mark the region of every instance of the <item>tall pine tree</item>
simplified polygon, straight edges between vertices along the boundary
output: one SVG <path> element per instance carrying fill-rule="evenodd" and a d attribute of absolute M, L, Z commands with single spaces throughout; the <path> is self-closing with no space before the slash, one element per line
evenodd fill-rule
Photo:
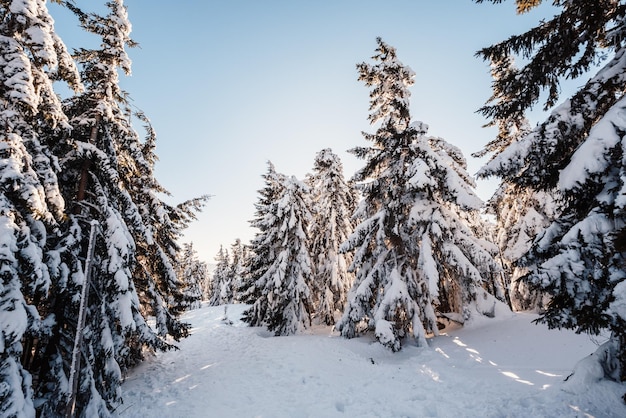
<path fill-rule="evenodd" d="M 274 257 L 273 250 L 268 234 L 269 225 L 267 224 L 266 219 L 273 203 L 277 199 L 283 188 L 283 175 L 276 172 L 274 165 L 268 160 L 267 172 L 262 175 L 264 182 L 264 187 L 258 191 L 259 197 L 257 203 L 255 203 L 255 218 L 250 221 L 251 226 L 258 230 L 249 245 L 249 256 L 246 260 L 245 267 L 244 282 L 239 292 L 239 299 L 241 303 L 251 304 L 257 302 L 261 297 L 261 290 L 264 286 L 263 277 L 270 265 Z M 263 318 L 264 314 L 259 312 L 253 317 L 258 318 Z M 256 304 L 256 309 L 264 309 L 260 304 Z M 261 325 L 255 322 L 251 322 L 251 325 Z"/>
<path fill-rule="evenodd" d="M 339 252 L 340 245 L 347 240 L 354 227 L 351 217 L 356 208 L 357 198 L 355 189 L 344 179 L 343 166 L 338 156 L 329 149 L 324 149 L 316 155 L 312 174 L 307 179 L 311 192 L 311 209 L 313 218 L 310 229 L 311 249 L 311 257 L 314 264 L 312 286 L 316 294 L 314 298 L 316 305 L 315 314 L 320 322 L 329 325 L 334 325 L 338 315 L 343 312 L 348 292 L 354 279 L 353 273 L 347 270 L 352 262 L 351 254 Z"/>
<path fill-rule="evenodd" d="M 253 325 L 265 325 L 277 335 L 290 335 L 301 331 L 310 326 L 310 318 L 312 310 L 310 285 L 312 272 L 307 231 L 311 220 L 307 199 L 308 187 L 294 177 L 280 176 L 280 192 L 268 206 L 266 214 L 262 221 L 265 239 L 271 256 L 268 260 L 269 264 L 263 274 L 256 282 L 260 295 L 249 310 L 244 313 L 243 320 Z"/>
<path fill-rule="evenodd" d="M 130 25 L 122 0 L 107 2 L 108 15 L 86 14 L 68 2 L 68 7 L 75 12 L 85 30 L 102 38 L 99 49 L 78 49 L 76 56 L 86 88 L 84 93 L 68 99 L 64 105 L 73 129 L 70 137 L 58 142 L 54 152 L 60 156 L 61 190 L 71 208 L 64 223 L 61 259 L 63 263 L 55 289 L 54 312 L 57 322 L 48 341 L 40 374 L 39 396 L 43 399 L 42 410 L 44 415 L 54 416 L 64 409 L 72 389 L 64 384 L 72 373 L 69 362 L 73 339 L 78 330 L 76 322 L 80 287 L 85 279 L 81 263 L 87 241 L 87 220 L 98 220 L 99 227 L 93 261 L 93 280 L 87 303 L 86 330 L 83 335 L 81 366 L 76 372 L 80 383 L 76 397 L 76 413 L 88 416 L 107 416 L 121 401 L 121 382 L 124 371 L 142 360 L 144 349 L 173 349 L 168 337 L 179 339 L 187 335 L 188 326 L 177 319 L 172 301 L 182 297 L 182 285 L 176 274 L 175 263 L 178 246 L 174 243 L 202 201 L 195 201 L 174 209 L 158 199 L 157 193 L 164 191 L 153 178 L 154 150 L 154 134 L 148 126 L 148 137 L 142 142 L 133 127 L 132 113 L 125 93 L 119 87 L 118 70 L 130 74 L 130 61 L 125 48 L 135 44 L 129 39 Z M 148 314 L 156 319 L 156 330 L 147 324 Z"/>
<path fill-rule="evenodd" d="M 491 62 L 500 62 L 520 54 L 527 63 L 520 68 L 499 74 L 494 83 L 491 103 L 481 109 L 483 114 L 495 121 L 522 117 L 524 112 L 540 100 L 542 91 L 546 93 L 545 110 L 558 104 L 561 79 L 592 75 L 575 93 L 552 110 L 548 117 L 524 137 L 497 153 L 484 171 L 517 186 L 546 191 L 557 190 L 560 199 L 557 217 L 536 240 L 523 261 L 529 269 L 526 282 L 551 294 L 551 302 L 541 319 L 554 329 L 563 327 L 594 334 L 607 327 L 612 333 L 604 363 L 606 375 L 616 379 L 626 380 L 626 295 L 625 248 L 620 245 L 619 237 L 625 229 L 626 186 L 624 181 L 625 161 L 623 137 L 626 131 L 624 87 L 626 83 L 626 4 L 616 0 L 604 0 L 593 2 L 556 2 L 559 11 L 555 16 L 524 33 L 479 51 L 478 55 Z M 518 10 L 523 13 L 543 2 L 517 0 Z"/>
<path fill-rule="evenodd" d="M 65 208 L 57 177 L 59 171 L 57 159 L 51 149 L 57 136 L 69 133 L 69 127 L 60 102 L 52 87 L 53 81 L 63 80 L 78 92 L 81 88 L 78 72 L 65 46 L 55 33 L 52 19 L 43 0 L 2 1 L 0 6 L 0 126 L 0 416 L 30 417 L 35 415 L 33 400 L 32 375 L 29 371 L 37 365 L 31 354 L 42 350 L 39 342 L 50 336 L 54 315 L 51 311 L 51 290 L 59 269 L 59 251 L 56 246 Z"/>
<path fill-rule="evenodd" d="M 414 72 L 398 60 L 395 49 L 378 38 L 374 65 L 363 63 L 358 65 L 359 79 L 372 89 L 370 93 L 370 123 L 379 125 L 375 134 L 363 133 L 373 146 L 352 149 L 356 156 L 365 160 L 365 165 L 353 178 L 364 196 L 354 216 L 361 221 L 341 249 L 354 252 L 353 268 L 356 272 L 356 278 L 343 316 L 336 326 L 343 336 L 352 337 L 366 329 L 373 329 L 378 341 L 395 351 L 399 350 L 403 339 L 412 335 L 419 345 L 426 345 L 426 332 L 438 334 L 436 310 L 448 314 L 454 312 L 467 318 L 471 314 L 470 304 L 491 300 L 481 288 L 483 278 L 477 266 L 486 265 L 496 268 L 490 254 L 459 215 L 464 210 L 477 211 L 482 203 L 473 192 L 471 179 L 465 171 L 465 162 L 459 150 L 441 139 L 426 136 L 428 126 L 420 122 L 411 123 L 409 108 L 409 87 L 413 84 Z"/>
<path fill-rule="evenodd" d="M 233 302 L 241 302 L 241 290 L 245 288 L 245 284 L 248 283 L 246 266 L 249 255 L 248 247 L 243 244 L 238 237 L 231 246 L 231 258 L 232 258 L 230 267 L 231 273 L 231 284 L 233 295 Z"/>
<path fill-rule="evenodd" d="M 228 250 L 220 246 L 220 249 L 215 258 L 217 264 L 213 273 L 209 303 L 210 306 L 215 306 L 232 303 L 233 298 L 231 259 Z"/>
<path fill-rule="evenodd" d="M 499 248 L 499 255 L 507 275 L 507 287 L 508 297 L 511 307 L 516 310 L 530 310 L 543 311 L 549 300 L 548 295 L 520 279 L 529 271 L 526 267 L 519 265 L 519 261 L 529 249 L 535 237 L 543 231 L 554 217 L 557 210 L 557 206 L 552 191 L 533 190 L 526 187 L 521 187 L 509 181 L 503 181 L 489 201 L 488 209 L 496 218 L 495 241 Z M 532 130 L 526 118 L 516 114 L 504 119 L 492 120 L 489 125 L 497 125 L 498 135 L 480 151 L 472 155 L 476 157 L 481 157 L 491 154 L 491 160 L 509 146 L 520 140 Z M 504 57 L 502 60 L 492 63 L 492 74 L 496 83 L 502 77 L 507 76 L 515 70 L 512 57 Z M 488 164 L 476 173 L 479 178 L 486 178 L 493 174 Z"/>
<path fill-rule="evenodd" d="M 185 284 L 184 294 L 185 296 L 183 300 L 184 305 L 184 309 L 197 309 L 201 307 L 201 303 L 203 296 L 203 288 L 204 284 L 207 280 L 207 269 L 206 264 L 198 259 L 196 251 L 193 247 L 193 243 L 185 243 L 182 248 L 178 265 L 180 280 Z"/>

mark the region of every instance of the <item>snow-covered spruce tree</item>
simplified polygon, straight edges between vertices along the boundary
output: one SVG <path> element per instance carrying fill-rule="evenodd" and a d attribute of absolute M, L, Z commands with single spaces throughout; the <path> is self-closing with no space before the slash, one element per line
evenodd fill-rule
<path fill-rule="evenodd" d="M 232 303 L 233 297 L 232 280 L 231 259 L 228 250 L 221 246 L 215 258 L 217 263 L 213 273 L 209 303 L 210 306 L 215 306 Z"/>
<path fill-rule="evenodd" d="M 365 138 L 373 143 L 373 147 L 359 147 L 352 150 L 355 155 L 367 161 L 353 178 L 363 197 L 354 216 L 361 221 L 341 249 L 354 252 L 352 269 L 356 271 L 356 279 L 348 297 L 348 302 L 343 316 L 336 326 L 344 337 L 353 337 L 365 329 L 373 329 L 378 341 L 395 351 L 400 350 L 402 339 L 412 334 L 419 345 L 426 345 L 426 332 L 438 335 L 436 312 L 470 315 L 470 304 L 484 302 L 484 297 L 495 303 L 481 287 L 482 277 L 476 266 L 489 265 L 496 268 L 492 258 L 458 214 L 464 210 L 477 211 L 482 203 L 472 190 L 471 178 L 464 170 L 464 161 L 459 151 L 441 139 L 426 136 L 427 126 L 420 122 L 411 123 L 409 108 L 409 87 L 413 84 L 414 72 L 398 60 L 395 50 L 378 38 L 374 65 L 363 63 L 358 65 L 359 79 L 372 88 L 370 95 L 370 123 L 380 125 L 374 134 L 364 133 Z"/>
<path fill-rule="evenodd" d="M 78 92 L 81 87 L 77 70 L 63 43 L 54 31 L 53 21 L 43 0 L 4 1 L 0 2 L 0 305 L 0 417 L 31 417 L 35 415 L 32 382 L 32 370 L 37 367 L 34 359 L 42 349 L 41 341 L 49 335 L 54 316 L 50 309 L 50 290 L 59 266 L 59 252 L 56 248 L 59 226 L 65 207 L 57 181 L 58 168 L 57 161 L 50 148 L 57 133 L 68 133 L 69 127 L 60 102 L 53 91 L 52 82 L 62 80 Z"/>
<path fill-rule="evenodd" d="M 534 190 L 527 187 L 520 187 L 511 182 L 503 181 L 487 204 L 488 211 L 496 217 L 495 241 L 498 245 L 500 258 L 506 271 L 508 284 L 507 288 L 510 305 L 513 309 L 525 311 L 530 310 L 544 311 L 549 299 L 548 295 L 520 279 L 528 272 L 527 268 L 519 265 L 518 261 L 529 249 L 535 237 L 544 230 L 555 216 L 557 209 L 553 191 Z M 489 126 L 497 125 L 498 135 L 480 151 L 472 155 L 478 158 L 490 154 L 492 159 L 513 143 L 520 140 L 532 130 L 526 118 L 516 114 L 504 119 L 490 121 Z M 495 80 L 507 76 L 515 70 L 512 57 L 503 57 L 500 61 L 492 63 L 492 74 Z M 493 175 L 489 162 L 476 174 L 480 178 L 486 178 Z"/>
<path fill-rule="evenodd" d="M 557 188 L 560 198 L 558 214 L 550 225 L 536 240 L 522 262 L 530 269 L 525 281 L 551 294 L 552 299 L 541 319 L 552 328 L 570 328 L 580 332 L 596 333 L 607 327 L 612 333 L 603 365 L 607 376 L 626 381 L 626 292 L 625 249 L 616 245 L 616 238 L 625 228 L 626 187 L 624 183 L 625 161 L 623 137 L 626 130 L 624 88 L 626 84 L 626 4 L 616 0 L 605 0 L 594 2 L 556 2 L 561 12 L 526 32 L 479 51 L 478 55 L 491 62 L 497 62 L 517 54 L 527 61 L 525 65 L 496 79 L 490 104 L 481 109 L 483 114 L 495 120 L 522 116 L 525 111 L 538 102 L 542 91 L 547 91 L 546 110 L 558 103 L 561 79 L 592 75 L 570 98 L 552 110 L 548 117 L 529 133 L 500 152 L 489 162 L 488 171 L 517 186 L 549 191 Z M 520 11 L 531 9 L 542 2 L 518 0 L 517 4 Z"/>
<path fill-rule="evenodd" d="M 310 317 L 312 308 L 310 299 L 311 263 L 308 246 L 308 236 L 307 232 L 311 217 L 307 199 L 308 187 L 294 177 L 281 176 L 282 180 L 281 192 L 269 206 L 263 221 L 266 240 L 269 246 L 270 264 L 261 278 L 256 282 L 264 284 L 260 288 L 261 295 L 244 315 L 243 319 L 252 325 L 265 325 L 277 335 L 289 335 L 294 334 L 310 326 Z"/>
<path fill-rule="evenodd" d="M 101 37 L 100 49 L 80 49 L 75 53 L 86 89 L 84 93 L 68 99 L 64 106 L 73 128 L 70 138 L 58 144 L 55 151 L 60 157 L 61 174 L 59 180 L 64 198 L 72 204 L 63 227 L 64 236 L 62 244 L 66 251 L 60 255 L 65 267 L 55 289 L 54 313 L 58 322 L 49 340 L 40 377 L 39 396 L 43 399 L 41 408 L 43 416 L 57 416 L 65 407 L 69 389 L 63 385 L 69 374 L 69 357 L 76 328 L 77 308 L 80 300 L 78 289 L 83 280 L 81 261 L 87 239 L 86 220 L 98 220 L 99 229 L 93 261 L 93 279 L 87 306 L 87 327 L 83 337 L 81 368 L 77 371 L 80 383 L 76 397 L 76 415 L 107 416 L 121 401 L 121 382 L 123 371 L 141 361 L 144 349 L 173 349 L 167 338 L 179 339 L 188 333 L 188 325 L 177 320 L 167 302 L 182 290 L 174 266 L 177 247 L 174 242 L 189 219 L 193 217 L 193 205 L 174 210 L 158 200 L 156 194 L 162 190 L 153 178 L 153 136 L 142 143 L 132 126 L 131 114 L 125 93 L 119 89 L 118 70 L 130 73 L 130 61 L 124 48 L 134 45 L 129 37 L 130 25 L 122 0 L 107 2 L 108 16 L 85 14 L 68 2 L 67 6 L 75 12 L 85 30 Z M 146 323 L 147 315 L 153 315 L 156 321 L 156 331 Z"/>
<path fill-rule="evenodd" d="M 240 291 L 245 288 L 245 284 L 248 281 L 246 277 L 247 271 L 245 267 L 249 256 L 249 252 L 248 247 L 243 244 L 238 237 L 231 246 L 231 263 L 230 267 L 231 273 L 231 286 L 233 294 L 233 302 L 240 302 L 241 296 Z"/>
<path fill-rule="evenodd" d="M 466 235 L 471 238 L 471 244 L 462 243 L 463 239 L 456 243 L 470 253 L 475 254 L 474 265 L 480 274 L 483 288 L 502 302 L 507 302 L 505 281 L 501 267 L 495 262 L 498 256 L 498 248 L 493 241 L 493 225 L 482 217 L 483 213 L 476 206 L 460 204 L 449 207 L 458 219 L 467 229 L 458 236 Z M 441 162 L 453 170 L 461 180 L 461 187 L 469 189 L 471 195 L 476 186 L 474 181 L 467 171 L 467 163 L 460 149 L 441 138 L 435 137 L 428 137 L 429 143 L 432 149 L 437 155 Z M 424 132 L 428 127 L 423 124 Z"/>
<path fill-rule="evenodd" d="M 259 196 L 258 201 L 255 205 L 255 218 L 250 221 L 251 226 L 257 229 L 258 231 L 248 246 L 249 255 L 246 259 L 245 267 L 244 282 L 238 293 L 240 303 L 253 304 L 261 299 L 261 291 L 264 287 L 263 277 L 275 257 L 272 244 L 268 237 L 268 225 L 266 220 L 272 204 L 279 196 L 283 187 L 283 175 L 276 172 L 273 164 L 268 160 L 267 172 L 262 175 L 264 182 L 264 187 L 258 191 Z M 262 301 L 254 306 L 258 310 L 251 319 L 264 317 Z M 257 326 L 262 324 L 248 321 L 251 325 Z"/>
<path fill-rule="evenodd" d="M 549 296 L 535 287 L 531 287 L 527 282 L 520 279 L 528 273 L 529 268 L 519 265 L 519 261 L 526 253 L 531 246 L 533 241 L 547 226 L 555 208 L 554 199 L 551 193 L 536 191 L 526 188 L 519 188 L 514 185 L 501 184 L 488 203 L 489 212 L 496 216 L 496 227 L 495 240 L 499 247 L 501 257 L 508 279 L 508 296 L 510 300 L 511 308 L 517 311 L 534 311 L 543 312 L 549 302 Z"/>
<path fill-rule="evenodd" d="M 348 269 L 352 262 L 351 254 L 339 252 L 339 248 L 352 232 L 354 227 L 351 217 L 356 207 L 357 196 L 354 188 L 344 179 L 343 166 L 338 156 L 329 149 L 324 149 L 316 155 L 312 174 L 306 180 L 310 188 L 311 213 L 313 217 L 309 233 L 310 238 L 311 258 L 313 262 L 313 272 L 312 289 L 315 294 L 313 298 L 316 305 L 315 314 L 319 322 L 329 325 L 335 325 L 337 315 L 343 312 L 348 292 L 355 277 Z"/>
<path fill-rule="evenodd" d="M 176 272 L 176 265 L 180 248 L 178 241 L 190 222 L 194 220 L 209 196 L 203 196 L 186 201 L 175 206 L 165 203 L 159 196 L 171 194 L 161 186 L 154 176 L 154 165 L 158 159 L 155 153 L 156 135 L 149 121 L 140 111 L 135 116 L 144 123 L 146 134 L 144 142 L 139 144 L 137 134 L 126 137 L 127 143 L 123 148 L 128 150 L 130 155 L 123 160 L 135 163 L 120 165 L 121 178 L 133 201 L 139 209 L 146 231 L 139 239 L 135 238 L 137 263 L 133 274 L 135 285 L 138 291 L 144 317 L 151 316 L 159 318 L 157 325 L 160 336 L 171 335 L 177 340 L 187 334 L 187 326 L 176 319 L 188 305 L 186 284 L 180 281 Z M 167 301 L 164 301 L 162 295 L 167 295 Z"/>
<path fill-rule="evenodd" d="M 198 259 L 196 251 L 193 247 L 193 243 L 184 243 L 180 255 L 180 260 L 178 264 L 180 279 L 185 285 L 184 292 L 184 308 L 188 310 L 196 309 L 200 308 L 203 295 L 202 287 L 206 280 L 207 271 L 206 264 L 202 262 Z"/>
<path fill-rule="evenodd" d="M 205 262 L 201 262 L 202 267 L 205 271 L 204 275 L 204 279 L 201 284 L 202 296 L 202 301 L 209 301 L 211 296 L 212 288 L 212 277 L 214 269 L 209 264 Z"/>

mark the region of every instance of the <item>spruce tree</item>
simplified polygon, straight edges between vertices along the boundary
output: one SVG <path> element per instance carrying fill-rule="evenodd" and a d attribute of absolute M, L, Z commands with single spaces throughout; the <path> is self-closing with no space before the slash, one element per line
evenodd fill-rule
<path fill-rule="evenodd" d="M 215 258 L 217 264 L 212 277 L 210 297 L 209 304 L 211 306 L 219 306 L 219 305 L 232 303 L 233 290 L 231 284 L 232 275 L 231 266 L 231 258 L 227 249 L 220 246 L 220 249 Z"/>
<path fill-rule="evenodd" d="M 170 336 L 177 340 L 187 335 L 189 326 L 177 320 L 176 302 L 182 295 L 182 285 L 176 274 L 175 263 L 178 246 L 175 241 L 202 201 L 195 201 L 173 208 L 160 201 L 156 194 L 164 192 L 153 177 L 154 151 L 154 132 L 147 126 L 148 137 L 142 142 L 133 127 L 132 113 L 125 93 L 119 88 L 118 69 L 130 74 L 130 61 L 125 48 L 135 45 L 129 37 L 130 25 L 122 0 L 107 2 L 108 14 L 104 16 L 85 13 L 70 3 L 66 4 L 78 17 L 83 29 L 102 38 L 99 49 L 78 49 L 76 56 L 86 88 L 84 93 L 70 98 L 64 104 L 73 129 L 70 137 L 58 142 L 55 151 L 60 157 L 60 179 L 62 195 L 71 205 L 63 229 L 60 276 L 55 288 L 54 311 L 57 323 L 48 341 L 40 376 L 39 396 L 43 399 L 42 414 L 53 416 L 65 408 L 71 389 L 62 384 L 72 372 L 68 364 L 74 336 L 77 332 L 76 323 L 80 286 L 84 280 L 81 263 L 87 241 L 87 221 L 96 220 L 99 226 L 93 261 L 93 277 L 87 307 L 87 331 L 83 336 L 81 366 L 76 372 L 81 383 L 76 394 L 76 413 L 88 416 L 107 416 L 121 401 L 121 382 L 124 371 L 142 361 L 144 349 L 171 349 Z M 155 329 L 147 324 L 147 316 L 155 317 Z M 147 123 L 146 117 L 138 116 Z"/>
<path fill-rule="evenodd" d="M 626 106 L 623 90 L 626 83 L 625 37 L 626 5 L 616 0 L 605 0 L 596 2 L 556 2 L 559 13 L 526 32 L 479 51 L 478 55 L 491 62 L 501 62 L 519 54 L 527 63 L 518 69 L 507 69 L 494 81 L 491 102 L 480 110 L 493 121 L 522 117 L 527 110 L 540 101 L 542 92 L 546 92 L 544 109 L 549 110 L 560 101 L 560 83 L 565 78 L 590 77 L 575 93 L 553 109 L 544 121 L 519 140 L 497 153 L 484 171 L 516 186 L 547 191 L 557 190 L 559 199 L 557 216 L 535 242 L 522 261 L 530 269 L 525 282 L 551 294 L 551 301 L 541 319 L 554 329 L 563 327 L 594 334 L 607 327 L 612 333 L 609 352 L 604 361 L 606 375 L 616 379 L 626 380 L 626 274 L 624 270 L 624 248 L 619 245 L 620 234 L 625 230 L 624 167 L 623 139 L 626 126 L 622 114 Z M 542 2 L 516 1 L 520 12 L 531 9 Z"/>
<path fill-rule="evenodd" d="M 240 293 L 242 289 L 245 289 L 245 284 L 248 281 L 246 277 L 247 274 L 246 267 L 247 260 L 249 256 L 247 247 L 237 238 L 231 246 L 231 263 L 230 267 L 231 273 L 231 286 L 233 294 L 233 302 L 241 302 L 242 295 Z"/>
<path fill-rule="evenodd" d="M 277 335 L 290 335 L 301 331 L 310 326 L 310 317 L 312 309 L 310 297 L 311 263 L 307 230 L 311 220 L 311 216 L 307 200 L 308 187 L 294 177 L 278 176 L 281 180 L 280 192 L 268 206 L 263 222 L 265 241 L 268 245 L 269 265 L 263 274 L 256 282 L 260 295 L 251 308 L 244 313 L 243 320 L 252 325 L 265 325 Z"/>
<path fill-rule="evenodd" d="M 556 208 L 552 194 L 542 191 L 533 191 L 529 189 L 503 184 L 496 191 L 488 203 L 489 211 L 496 215 L 497 229 L 495 240 L 498 244 L 503 264 L 509 278 L 508 287 L 508 293 L 512 309 L 519 311 L 532 311 L 543 312 L 549 302 L 550 296 L 521 279 L 528 273 L 528 268 L 520 265 L 520 261 L 532 245 L 534 238 L 541 234 L 548 225 Z"/>
<path fill-rule="evenodd" d="M 121 165 L 125 173 L 121 178 L 140 214 L 145 230 L 134 235 L 137 261 L 133 274 L 144 316 L 153 316 L 158 318 L 157 327 L 160 337 L 170 335 L 177 340 L 186 336 L 188 332 L 187 326 L 176 318 L 188 304 L 185 284 L 176 272 L 178 255 L 181 249 L 178 242 L 189 223 L 197 219 L 196 215 L 209 197 L 207 195 L 191 199 L 174 206 L 164 202 L 160 195 L 171 195 L 157 180 L 154 175 L 154 165 L 158 159 L 155 152 L 156 144 L 156 135 L 149 121 L 142 112 L 136 112 L 134 117 L 143 122 L 146 135 L 142 144 L 136 134 L 126 138 L 128 142 L 124 147 L 129 154 L 121 160 L 134 163 Z"/>
<path fill-rule="evenodd" d="M 413 84 L 414 72 L 398 60 L 395 49 L 378 38 L 374 65 L 363 63 L 358 65 L 359 79 L 372 89 L 370 93 L 370 122 L 379 126 L 374 134 L 364 133 L 365 139 L 374 143 L 372 147 L 359 147 L 351 150 L 356 156 L 365 160 L 365 165 L 353 178 L 363 197 L 355 213 L 360 222 L 341 249 L 354 252 L 353 268 L 356 272 L 356 280 L 348 297 L 348 302 L 343 316 L 336 326 L 344 337 L 353 337 L 363 330 L 372 329 L 380 342 L 394 351 L 400 350 L 403 338 L 413 335 L 418 345 L 426 345 L 426 332 L 438 334 L 436 311 L 448 314 L 454 312 L 467 318 L 471 312 L 470 305 L 478 303 L 489 296 L 481 289 L 483 279 L 477 266 L 486 265 L 496 268 L 493 258 L 459 215 L 464 210 L 477 211 L 483 202 L 473 193 L 471 179 L 465 171 L 465 162 L 459 150 L 441 139 L 426 136 L 428 126 L 421 122 L 411 122 L 409 107 L 409 87 Z"/>
<path fill-rule="evenodd" d="M 32 371 L 38 365 L 34 359 L 43 348 L 37 341 L 44 341 L 50 334 L 54 316 L 50 308 L 53 296 L 51 290 L 61 267 L 56 243 L 59 238 L 59 225 L 63 219 L 65 203 L 60 193 L 58 179 L 58 161 L 51 149 L 56 136 L 69 133 L 69 125 L 59 100 L 52 87 L 53 81 L 64 81 L 77 92 L 82 88 L 77 70 L 61 39 L 55 33 L 52 19 L 43 0 L 27 0 L 19 2 L 1 0 L 0 6 L 0 150 L 0 416 L 30 417 L 35 415 L 33 400 Z"/>
<path fill-rule="evenodd" d="M 488 211 L 496 217 L 495 241 L 499 249 L 499 254 L 507 275 L 507 289 L 510 306 L 516 310 L 530 310 L 543 311 L 549 300 L 548 295 L 520 279 L 529 271 L 526 267 L 519 265 L 519 261 L 529 249 L 535 237 L 543 231 L 554 217 L 557 209 L 553 191 L 532 190 L 526 187 L 520 187 L 509 181 L 503 181 L 488 202 Z M 474 157 L 482 157 L 490 154 L 492 159 L 512 144 L 523 139 L 523 137 L 532 131 L 527 118 L 517 115 L 513 115 L 505 119 L 491 121 L 489 125 L 497 125 L 498 135 L 480 151 L 473 154 Z M 501 60 L 492 64 L 492 74 L 496 83 L 500 79 L 515 70 L 512 57 L 505 57 Z M 476 174 L 480 178 L 486 178 L 492 175 L 489 162 Z"/>
<path fill-rule="evenodd" d="M 272 246 L 268 236 L 268 230 L 269 226 L 266 221 L 272 204 L 278 197 L 283 187 L 284 176 L 276 171 L 274 165 L 268 160 L 266 173 L 262 175 L 264 182 L 264 187 L 258 191 L 259 197 L 255 207 L 255 218 L 250 221 L 251 226 L 258 230 L 248 246 L 249 256 L 246 260 L 245 267 L 244 281 L 239 293 L 240 302 L 250 304 L 257 302 L 261 297 L 261 290 L 264 286 L 263 277 L 274 257 Z M 264 314 L 258 311 L 253 318 L 263 318 Z M 263 309 L 262 304 L 256 304 L 254 309 Z M 252 326 L 262 325 L 251 321 Z"/>
<path fill-rule="evenodd" d="M 184 297 L 183 301 L 185 310 L 191 310 L 200 308 L 203 295 L 203 284 L 207 281 L 206 277 L 207 273 L 206 264 L 200 261 L 197 257 L 197 253 L 193 247 L 193 243 L 184 243 L 180 255 L 180 260 L 178 266 L 180 279 L 184 285 Z"/>
<path fill-rule="evenodd" d="M 98 50 L 81 50 L 77 55 L 86 89 L 84 93 L 71 98 L 64 106 L 73 127 L 71 138 L 66 143 L 60 142 L 55 152 L 65 156 L 61 162 L 62 175 L 60 179 L 65 200 L 73 203 L 66 224 L 64 240 L 67 252 L 63 255 L 67 270 L 55 289 L 55 314 L 58 322 L 48 343 L 40 380 L 39 396 L 45 400 L 42 409 L 44 415 L 54 416 L 75 401 L 77 413 L 104 416 L 121 401 L 121 382 L 125 359 L 130 358 L 126 350 L 126 343 L 137 328 L 150 335 L 150 329 L 140 316 L 136 292 L 133 286 L 131 271 L 133 267 L 135 246 L 125 216 L 135 217 L 130 222 L 137 226 L 142 225 L 136 214 L 137 210 L 126 190 L 122 188 L 118 166 L 119 135 L 126 135 L 130 132 L 129 122 L 119 105 L 121 94 L 119 90 L 117 71 L 120 66 L 128 72 L 130 63 L 124 49 L 130 28 L 120 1 L 108 4 L 110 14 L 106 17 L 81 15 L 83 27 L 88 31 L 102 36 L 102 48 Z M 88 235 L 87 225 L 91 219 L 99 221 L 98 243 L 94 256 L 94 292 L 90 285 L 86 319 L 90 332 L 82 336 L 81 365 L 76 372 L 81 383 L 74 398 L 69 398 L 74 388 L 61 386 L 57 383 L 69 379 L 74 336 L 82 330 L 77 329 L 81 286 L 86 279 L 81 269 L 80 259 L 84 253 Z M 139 325 L 134 318 L 141 318 Z"/>
<path fill-rule="evenodd" d="M 352 262 L 351 254 L 339 252 L 340 245 L 347 240 L 354 227 L 351 217 L 356 207 L 357 198 L 355 189 L 344 179 L 343 166 L 338 156 L 329 149 L 324 149 L 316 155 L 312 174 L 307 179 L 311 192 L 311 209 L 313 218 L 310 229 L 311 245 L 311 257 L 314 264 L 312 286 L 315 291 L 314 300 L 316 304 L 315 314 L 319 322 L 329 325 L 335 325 L 337 315 L 343 312 L 348 292 L 354 279 L 353 273 L 347 270 Z"/>

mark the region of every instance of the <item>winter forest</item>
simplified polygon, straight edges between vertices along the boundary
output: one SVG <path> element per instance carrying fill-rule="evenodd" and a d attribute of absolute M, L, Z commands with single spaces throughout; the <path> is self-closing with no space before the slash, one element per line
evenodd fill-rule
<path fill-rule="evenodd" d="M 395 356 L 406 347 L 425 347 L 449 325 L 462 326 L 477 317 L 494 317 L 501 311 L 534 312 L 547 327 L 609 337 L 594 357 L 603 379 L 621 385 L 620 402 L 626 402 L 626 239 L 626 2 L 619 0 L 585 2 L 553 1 L 560 13 L 530 30 L 475 52 L 491 66 L 492 96 L 480 110 L 498 135 L 472 156 L 488 158 L 476 177 L 498 179 L 499 187 L 486 203 L 476 195 L 474 174 L 468 172 L 467 159 L 453 141 L 430 135 L 428 123 L 409 111 L 415 73 L 397 50 L 379 37 L 372 45 L 373 55 L 357 65 L 355 77 L 369 93 L 369 131 L 362 133 L 367 144 L 350 150 L 363 164 L 357 172 L 345 177 L 342 162 L 331 148 L 318 151 L 309 174 L 303 179 L 281 173 L 269 160 L 250 225 L 256 232 L 250 243 L 239 240 L 220 249 L 211 272 L 192 244 L 180 240 L 209 198 L 205 195 L 174 205 L 166 203 L 168 192 L 155 177 L 158 139 L 149 118 L 129 101 L 132 94 L 120 88 L 120 77 L 130 73 L 131 24 L 123 0 L 110 0 L 103 14 L 86 11 L 74 1 L 55 1 L 72 12 L 81 28 L 99 41 L 99 46 L 69 50 L 57 33 L 46 0 L 0 0 L 0 127 L 0 417 L 113 417 L 124 398 L 123 379 L 154 353 L 173 350 L 194 331 L 180 316 L 203 306 L 240 305 L 242 323 L 268 330 L 274 337 L 304 334 L 314 326 L 327 326 L 346 340 L 368 335 Z M 572 97 L 561 97 L 560 83 L 567 78 L 584 80 Z M 532 127 L 527 115 L 534 106 L 544 107 L 547 117 Z M 542 0 L 515 0 L 519 14 L 538 6 Z M 60 88 L 71 91 L 63 99 Z"/>

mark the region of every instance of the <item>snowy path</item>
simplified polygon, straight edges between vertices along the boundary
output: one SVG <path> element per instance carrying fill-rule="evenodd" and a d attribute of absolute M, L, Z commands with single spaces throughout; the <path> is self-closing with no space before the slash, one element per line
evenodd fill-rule
<path fill-rule="evenodd" d="M 250 328 L 236 320 L 244 307 L 230 304 L 227 315 L 235 322 L 230 326 L 222 322 L 224 307 L 205 308 L 188 313 L 186 318 L 194 327 L 192 336 L 180 343 L 180 351 L 160 354 L 133 371 L 123 386 L 125 403 L 118 408 L 119 417 L 455 417 L 626 417 L 626 408 L 615 394 L 626 392 L 626 386 L 607 382 L 596 383 L 576 393 L 566 392 L 561 382 L 571 371 L 578 360 L 595 351 L 596 346 L 588 337 L 566 332 L 554 331 L 529 323 L 535 316 L 519 314 L 505 319 L 488 320 L 451 332 L 431 340 L 431 348 L 406 347 L 399 353 L 393 354 L 368 338 L 348 340 L 330 334 L 330 328 L 319 328 L 314 334 L 289 337 L 273 337 L 261 328 Z"/>

